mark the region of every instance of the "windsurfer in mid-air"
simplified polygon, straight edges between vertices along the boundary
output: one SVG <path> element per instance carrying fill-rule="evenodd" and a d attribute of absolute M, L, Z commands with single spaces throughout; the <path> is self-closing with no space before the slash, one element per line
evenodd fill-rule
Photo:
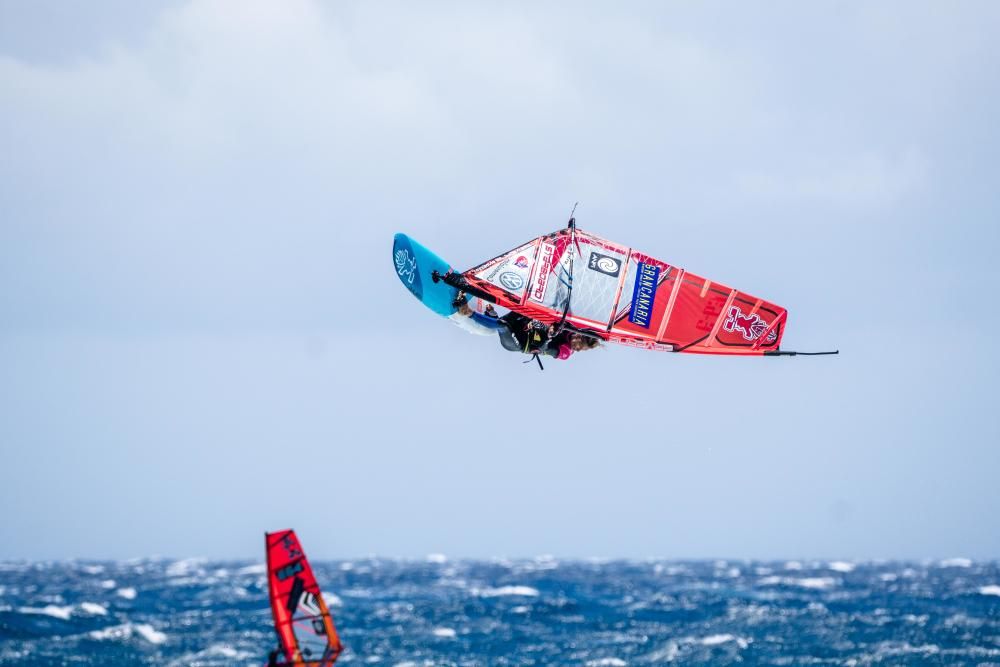
<path fill-rule="evenodd" d="M 491 327 L 497 330 L 502 347 L 508 351 L 525 353 L 531 355 L 545 355 L 561 360 L 567 359 L 575 352 L 593 349 L 599 346 L 599 339 L 572 331 L 557 331 L 556 325 L 548 325 L 512 311 L 499 318 L 492 305 L 488 305 L 484 315 L 477 314 L 468 304 L 468 297 L 460 291 L 453 304 L 459 314 L 479 320 L 492 320 L 495 324 Z"/>

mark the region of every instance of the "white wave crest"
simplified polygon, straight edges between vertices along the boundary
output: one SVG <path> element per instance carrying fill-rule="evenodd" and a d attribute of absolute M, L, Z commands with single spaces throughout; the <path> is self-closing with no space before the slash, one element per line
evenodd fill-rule
<path fill-rule="evenodd" d="M 765 586 L 783 585 L 818 590 L 824 590 L 834 586 L 839 582 L 831 577 L 811 577 L 799 578 L 789 577 L 769 576 L 759 580 L 758 585 Z"/>
<path fill-rule="evenodd" d="M 108 614 L 106 607 L 97 603 L 89 602 L 82 602 L 79 606 L 80 610 L 87 614 L 104 616 Z"/>
<path fill-rule="evenodd" d="M 158 631 L 148 624 L 138 624 L 126 623 L 124 624 L 110 627 L 88 633 L 89 637 L 96 640 L 127 640 L 137 635 L 149 642 L 156 645 L 165 643 L 168 640 L 166 634 Z"/>
<path fill-rule="evenodd" d="M 979 588 L 978 591 L 980 595 L 996 596 L 1000 596 L 1000 585 L 987 585 Z"/>
<path fill-rule="evenodd" d="M 971 559 L 960 557 L 952 558 L 942 560 L 938 563 L 939 567 L 943 567 L 968 568 L 972 567 L 973 563 Z"/>
<path fill-rule="evenodd" d="M 588 661 L 584 664 L 588 667 L 627 667 L 627 662 L 619 658 L 611 657 L 603 658 Z"/>
<path fill-rule="evenodd" d="M 455 638 L 457 634 L 455 630 L 451 628 L 441 627 L 433 629 L 432 633 L 435 637 L 444 638 Z"/>
<path fill-rule="evenodd" d="M 828 564 L 828 568 L 836 572 L 845 573 L 849 573 L 856 569 L 856 565 L 852 563 L 844 561 L 833 561 Z"/>
<path fill-rule="evenodd" d="M 135 588 L 131 587 L 125 587 L 117 590 L 116 594 L 121 597 L 128 600 L 134 600 L 137 596 L 137 592 Z"/>
<path fill-rule="evenodd" d="M 221 664 L 225 665 L 242 664 L 258 664 L 252 661 L 259 655 L 245 650 L 239 650 L 228 644 L 213 644 L 207 648 L 193 653 L 188 653 L 168 663 L 166 667 L 189 667 L 193 665 L 204 665 Z M 225 659 L 220 663 L 217 659 Z"/>
<path fill-rule="evenodd" d="M 186 577 L 193 574 L 199 573 L 202 569 L 202 565 L 206 562 L 204 558 L 188 558 L 175 561 L 166 568 L 165 573 L 166 577 Z"/>
<path fill-rule="evenodd" d="M 731 642 L 735 642 L 741 649 L 745 648 L 749 645 L 749 641 L 746 639 L 732 635 L 733 634 L 718 634 L 707 636 L 701 639 L 700 643 L 705 646 L 715 646 Z"/>
<path fill-rule="evenodd" d="M 266 574 L 267 570 L 266 564 L 262 563 L 258 563 L 243 567 L 236 571 L 236 575 L 259 575 Z"/>
<path fill-rule="evenodd" d="M 22 607 L 17 610 L 19 613 L 28 614 L 47 615 L 62 620 L 69 620 L 74 608 L 73 606 L 67 606 L 47 605 L 41 608 L 29 607 Z"/>
<path fill-rule="evenodd" d="M 487 598 L 507 596 L 513 596 L 536 597 L 540 595 L 538 590 L 529 586 L 517 585 L 510 585 L 501 587 L 479 590 L 476 594 L 480 597 Z"/>

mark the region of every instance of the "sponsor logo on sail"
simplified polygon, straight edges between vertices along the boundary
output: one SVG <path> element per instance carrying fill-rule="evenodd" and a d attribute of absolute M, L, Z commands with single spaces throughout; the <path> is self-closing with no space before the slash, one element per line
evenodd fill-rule
<path fill-rule="evenodd" d="M 501 273 L 499 277 L 499 281 L 502 286 L 512 291 L 516 291 L 520 289 L 524 286 L 524 278 L 520 275 L 510 271 Z"/>
<path fill-rule="evenodd" d="M 756 313 L 745 314 L 738 305 L 732 305 L 729 309 L 726 319 L 723 324 L 723 330 L 732 333 L 739 333 L 746 341 L 756 341 L 768 328 L 767 322 Z M 765 343 L 772 344 L 777 338 L 777 331 L 771 330 L 765 338 Z"/>
<path fill-rule="evenodd" d="M 555 246 L 550 243 L 542 243 L 535 282 L 530 295 L 531 300 L 543 303 L 548 279 L 553 267 L 553 262 L 555 251 Z"/>
<path fill-rule="evenodd" d="M 595 271 L 614 277 L 619 276 L 621 265 L 621 260 L 595 252 L 591 252 L 588 262 L 588 268 Z"/>
<path fill-rule="evenodd" d="M 652 310 L 657 290 L 660 270 L 659 266 L 644 263 L 640 261 L 634 286 L 631 306 L 628 319 L 632 323 L 644 328 L 649 329 Z"/>
<path fill-rule="evenodd" d="M 516 267 L 523 269 L 528 267 L 528 261 L 526 257 L 522 255 L 523 256 L 518 256 L 514 263 Z"/>

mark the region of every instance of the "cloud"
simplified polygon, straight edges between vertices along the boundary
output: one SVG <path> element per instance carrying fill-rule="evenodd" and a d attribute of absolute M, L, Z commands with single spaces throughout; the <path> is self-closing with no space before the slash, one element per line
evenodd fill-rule
<path fill-rule="evenodd" d="M 575 200 L 600 232 L 647 239 L 650 212 L 668 209 L 675 231 L 712 217 L 713 233 L 737 232 L 753 206 L 796 203 L 892 207 L 923 187 L 938 156 L 918 122 L 871 110 L 842 93 L 859 82 L 817 77 L 813 64 L 822 55 L 822 74 L 860 71 L 867 61 L 841 61 L 814 30 L 813 43 L 753 41 L 739 24 L 767 20 L 757 16 L 653 5 L 634 11 L 514 3 L 503 7 L 311 2 L 270 3 L 218 1 L 177 4 L 162 11 L 147 30 L 53 62 L 0 56 L 0 152 L 0 192 L 6 220 L 0 230 L 0 304 L 11 321 L 112 327 L 115 323 L 264 326 L 274 323 L 341 325 L 345 317 L 317 304 L 337 303 L 343 311 L 363 309 L 371 299 L 353 285 L 361 275 L 371 290 L 391 289 L 390 275 L 371 269 L 394 231 L 406 229 L 465 266 L 558 224 Z M 873 59 L 879 66 L 860 90 L 870 92 L 892 77 L 896 60 Z M 854 34 L 851 19 L 831 23 L 832 43 Z M 832 114 L 829 100 L 845 101 Z"/>

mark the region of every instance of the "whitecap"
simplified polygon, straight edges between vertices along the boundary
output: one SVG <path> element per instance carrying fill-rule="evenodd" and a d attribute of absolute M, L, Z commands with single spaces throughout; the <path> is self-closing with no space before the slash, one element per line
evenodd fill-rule
<path fill-rule="evenodd" d="M 258 657 L 257 653 L 244 650 L 239 650 L 229 644 L 213 644 L 207 648 L 193 653 L 187 653 L 168 663 L 168 667 L 187 667 L 198 664 L 220 664 L 214 659 L 221 658 L 226 659 L 222 664 L 229 665 L 237 663 L 245 664 Z"/>
<path fill-rule="evenodd" d="M 934 655 L 940 653 L 940 647 L 934 644 L 912 645 L 905 641 L 884 641 L 879 643 L 875 656 L 877 662 L 880 662 L 883 657 L 890 656 L 898 656 L 914 654 L 922 654 L 926 656 Z"/>
<path fill-rule="evenodd" d="M 342 599 L 334 593 L 330 592 L 322 592 L 323 599 L 329 607 L 339 607 L 343 605 Z"/>
<path fill-rule="evenodd" d="M 18 608 L 18 613 L 30 614 L 45 615 L 64 620 L 69 620 L 73 610 L 73 606 L 67 606 L 47 605 L 41 608 L 27 607 Z"/>
<path fill-rule="evenodd" d="M 200 571 L 200 566 L 205 562 L 205 558 L 189 558 L 179 560 L 172 562 L 166 569 L 164 574 L 168 577 L 185 577 Z"/>
<path fill-rule="evenodd" d="M 784 564 L 784 569 L 789 570 L 802 570 L 803 568 L 802 564 L 797 561 L 789 561 Z"/>
<path fill-rule="evenodd" d="M 478 591 L 477 596 L 486 598 L 508 596 L 516 596 L 535 597 L 540 595 L 538 590 L 529 586 L 517 585 L 509 585 L 496 588 L 490 588 Z"/>
<path fill-rule="evenodd" d="M 455 630 L 451 628 L 441 627 L 433 629 L 432 633 L 435 637 L 444 638 L 455 638 L 457 634 Z"/>
<path fill-rule="evenodd" d="M 765 586 L 780 585 L 800 587 L 808 589 L 823 590 L 834 586 L 838 583 L 837 580 L 831 577 L 810 577 L 800 578 L 788 577 L 770 576 L 762 578 L 758 581 L 758 585 Z"/>
<path fill-rule="evenodd" d="M 166 642 L 167 638 L 166 634 L 156 630 L 149 624 L 139 624 L 135 626 L 136 632 L 149 642 L 153 644 L 161 644 Z"/>
<path fill-rule="evenodd" d="M 995 596 L 1000 596 L 1000 585 L 987 585 L 979 588 L 978 591 L 980 595 Z"/>
<path fill-rule="evenodd" d="M 741 649 L 745 648 L 749 645 L 749 641 L 746 639 L 726 633 L 727 634 L 718 634 L 707 636 L 699 640 L 702 645 L 707 646 L 715 646 L 731 642 L 735 642 Z"/>
<path fill-rule="evenodd" d="M 434 553 L 426 556 L 426 560 L 428 563 L 439 564 L 443 564 L 447 562 L 447 556 L 443 554 L 438 553 Z"/>
<path fill-rule="evenodd" d="M 676 659 L 680 652 L 678 644 L 671 640 L 665 647 L 642 656 L 642 662 L 658 664 L 668 662 L 672 662 Z"/>
<path fill-rule="evenodd" d="M 121 597 L 128 600 L 134 600 L 137 596 L 137 592 L 135 588 L 131 587 L 125 587 L 117 590 L 116 594 Z"/>
<path fill-rule="evenodd" d="M 837 581 L 836 579 L 829 577 L 810 577 L 812 578 L 790 579 L 788 584 L 810 589 L 826 589 L 836 585 Z"/>
<path fill-rule="evenodd" d="M 148 624 L 138 624 L 126 623 L 124 624 L 110 627 L 88 633 L 88 636 L 97 640 L 126 640 L 131 638 L 133 634 L 137 634 L 147 641 L 153 644 L 161 644 L 167 641 L 167 635 L 158 631 Z"/>
<path fill-rule="evenodd" d="M 243 567 L 237 570 L 236 574 L 241 576 L 250 575 L 259 575 L 266 574 L 267 570 L 266 564 L 262 563 L 258 563 Z"/>
<path fill-rule="evenodd" d="M 104 589 L 113 589 L 117 586 L 115 580 L 111 579 L 106 579 L 99 583 L 100 587 Z"/>
<path fill-rule="evenodd" d="M 102 605 L 90 602 L 82 602 L 79 606 L 80 610 L 87 614 L 104 616 L 108 613 L 106 608 Z"/>
<path fill-rule="evenodd" d="M 105 569 L 104 566 L 98 565 L 85 565 L 81 567 L 82 571 L 88 574 L 94 575 L 103 573 Z"/>
<path fill-rule="evenodd" d="M 971 559 L 959 557 L 941 560 L 939 563 L 939 567 L 943 567 L 968 568 L 972 567 L 973 563 Z"/>
<path fill-rule="evenodd" d="M 855 564 L 849 562 L 843 561 L 833 561 L 828 564 L 828 568 L 836 572 L 845 573 L 850 573 L 856 568 Z"/>
<path fill-rule="evenodd" d="M 607 658 L 602 658 L 588 661 L 584 664 L 588 667 L 627 667 L 627 662 L 619 658 L 611 657 Z"/>

